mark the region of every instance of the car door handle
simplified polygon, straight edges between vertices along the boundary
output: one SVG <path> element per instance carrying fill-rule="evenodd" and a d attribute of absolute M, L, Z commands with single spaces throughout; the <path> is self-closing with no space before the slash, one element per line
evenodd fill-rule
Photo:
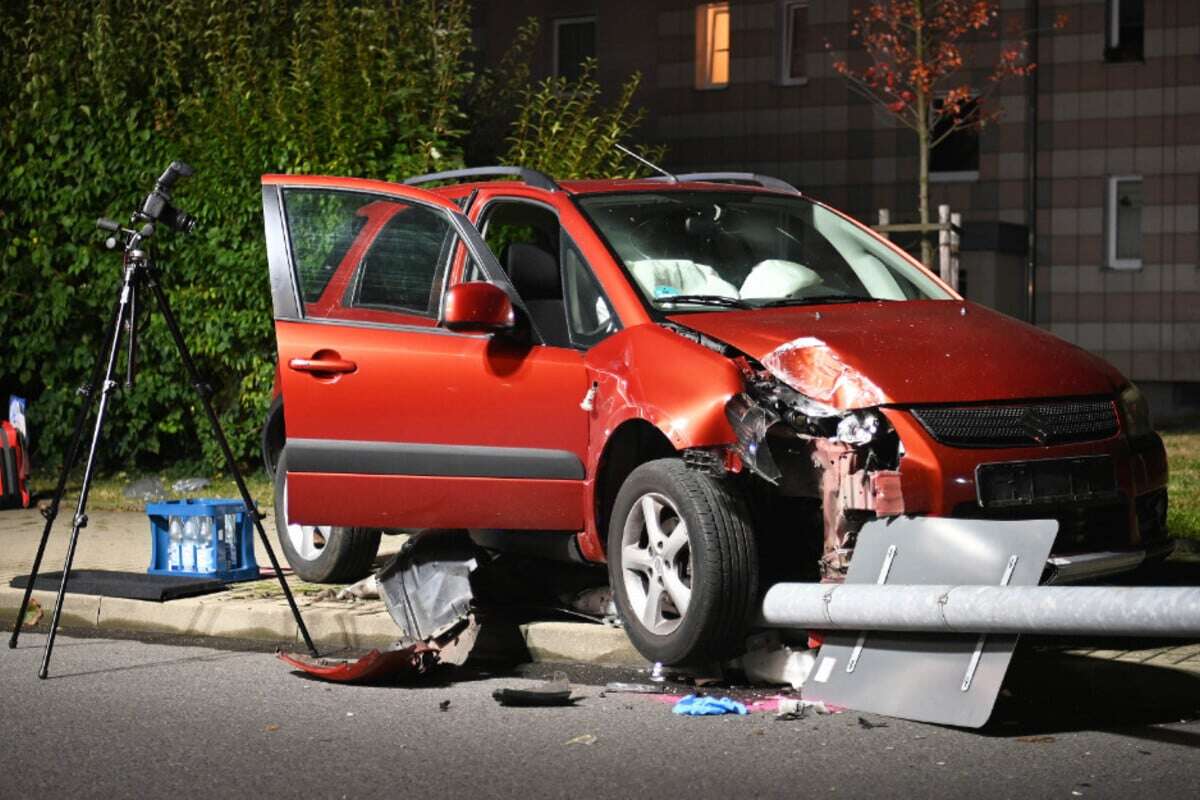
<path fill-rule="evenodd" d="M 320 374 L 354 373 L 357 368 L 356 362 L 334 357 L 314 358 L 293 358 L 288 362 L 289 368 L 295 371 Z"/>

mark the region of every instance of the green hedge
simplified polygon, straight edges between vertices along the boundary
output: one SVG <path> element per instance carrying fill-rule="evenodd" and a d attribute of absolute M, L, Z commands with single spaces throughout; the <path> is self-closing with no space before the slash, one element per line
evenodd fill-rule
<path fill-rule="evenodd" d="M 179 184 L 174 199 L 201 223 L 191 236 L 163 232 L 156 246 L 169 296 L 198 362 L 216 390 L 215 402 L 239 460 L 254 462 L 259 430 L 273 383 L 274 347 L 262 232 L 259 175 L 271 172 L 350 174 L 388 179 L 461 164 L 462 97 L 473 76 L 464 67 L 470 36 L 467 0 L 100 0 L 84 3 L 7 2 L 0 4 L 0 390 L 29 396 L 34 455 L 45 466 L 59 460 L 79 401 L 75 394 L 96 356 L 120 278 L 120 257 L 104 250 L 93 222 L 100 215 L 126 219 L 167 163 L 179 157 L 195 166 L 196 176 Z M 159 316 L 147 315 L 140 339 L 142 368 L 134 391 L 117 393 L 104 449 L 107 466 L 201 459 L 212 468 L 221 460 Z"/>

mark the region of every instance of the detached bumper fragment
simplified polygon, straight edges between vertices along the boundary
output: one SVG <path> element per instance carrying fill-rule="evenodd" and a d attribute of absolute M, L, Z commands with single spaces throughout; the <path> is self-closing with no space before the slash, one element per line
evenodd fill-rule
<path fill-rule="evenodd" d="M 278 658 L 296 669 L 323 680 L 345 683 L 369 683 L 402 676 L 416 676 L 424 673 L 437 664 L 439 649 L 421 642 L 403 647 L 381 651 L 377 649 L 356 660 L 346 659 L 314 658 L 307 655 L 280 651 L 276 654 Z"/>

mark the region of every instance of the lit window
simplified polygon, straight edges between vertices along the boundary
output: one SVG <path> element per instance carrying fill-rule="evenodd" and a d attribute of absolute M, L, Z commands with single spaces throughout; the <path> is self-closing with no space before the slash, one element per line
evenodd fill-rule
<path fill-rule="evenodd" d="M 781 12 L 779 29 L 781 33 L 779 67 L 779 79 L 782 84 L 801 84 L 807 82 L 805 63 L 807 51 L 808 2 L 781 2 L 780 7 Z"/>
<path fill-rule="evenodd" d="M 586 18 L 562 19 L 554 21 L 554 36 L 555 70 L 556 75 L 575 81 L 579 78 L 583 62 L 596 56 L 596 21 L 594 17 Z"/>
<path fill-rule="evenodd" d="M 696 8 L 696 88 L 708 88 L 724 87 L 729 84 L 730 50 L 730 9 L 728 2 L 704 4 Z"/>
<path fill-rule="evenodd" d="M 1144 0 L 1108 0 L 1108 37 L 1105 58 L 1110 61 L 1139 61 L 1143 59 L 1144 25 Z"/>
<path fill-rule="evenodd" d="M 1142 265 L 1142 236 L 1143 183 L 1141 176 L 1114 176 L 1109 178 L 1107 202 L 1106 261 L 1108 267 L 1116 269 L 1139 269 Z"/>

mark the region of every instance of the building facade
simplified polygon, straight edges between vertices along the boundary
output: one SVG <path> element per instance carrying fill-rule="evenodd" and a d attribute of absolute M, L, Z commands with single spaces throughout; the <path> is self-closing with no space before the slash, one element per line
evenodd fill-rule
<path fill-rule="evenodd" d="M 1002 0 L 997 38 L 983 37 L 968 47 L 968 63 L 986 75 L 1006 41 L 1025 36 L 1039 67 L 1031 78 L 1009 80 L 992 98 L 1004 116 L 975 136 L 954 136 L 933 152 L 931 198 L 962 214 L 964 293 L 1041 326 L 1109 360 L 1148 392 L 1160 417 L 1200 411 L 1200 2 L 1188 0 Z M 574 75 L 582 58 L 596 57 L 601 81 L 611 90 L 636 70 L 644 77 L 636 102 L 649 112 L 640 138 L 667 145 L 666 168 L 751 171 L 785 178 L 810 195 L 872 223 L 887 208 L 894 222 L 915 220 L 917 163 L 915 135 L 850 90 L 832 63 L 857 56 L 849 44 L 850 11 L 860 0 L 736 0 L 700 3 L 683 0 L 476 0 L 476 36 L 485 63 L 497 62 L 521 23 L 532 15 L 543 22 L 533 73 Z M 1059 14 L 1066 14 L 1066 26 L 1050 31 Z"/>

